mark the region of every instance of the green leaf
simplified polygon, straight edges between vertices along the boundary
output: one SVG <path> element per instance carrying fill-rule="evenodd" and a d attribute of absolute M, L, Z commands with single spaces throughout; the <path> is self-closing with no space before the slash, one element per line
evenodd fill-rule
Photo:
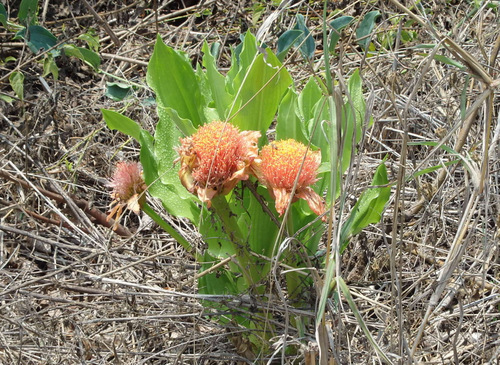
<path fill-rule="evenodd" d="M 225 86 L 225 78 L 218 71 L 216 65 L 215 59 L 214 57 L 208 48 L 208 44 L 205 42 L 202 47 L 203 57 L 203 65 L 206 70 L 206 74 L 208 82 L 215 104 L 216 109 L 219 115 L 220 119 L 225 120 L 227 116 L 226 113 L 231 101 L 230 96 L 227 92 Z"/>
<path fill-rule="evenodd" d="M 298 107 L 298 97 L 294 90 L 288 89 L 279 106 L 276 128 L 276 140 L 282 140 L 292 138 L 305 144 L 309 143 L 306 137 L 305 127 L 303 121 L 297 116 L 296 111 Z"/>
<path fill-rule="evenodd" d="M 53 47 L 57 44 L 57 38 L 49 31 L 43 27 L 38 25 L 32 25 L 27 28 L 23 29 L 16 34 L 15 38 L 21 38 L 26 41 L 28 46 L 33 53 L 38 53 L 40 50 L 45 51 Z"/>
<path fill-rule="evenodd" d="M 457 160 L 452 160 L 439 165 L 432 166 L 428 168 L 417 171 L 411 175 L 412 179 L 422 175 L 431 173 L 444 167 L 447 167 L 458 163 L 462 161 L 459 159 L 455 159 Z"/>
<path fill-rule="evenodd" d="M 101 60 L 98 54 L 88 49 L 81 47 L 77 47 L 73 45 L 69 44 L 65 44 L 62 48 L 67 56 L 72 56 L 77 58 L 83 61 L 90 66 L 95 70 L 98 71 L 101 61 Z"/>
<path fill-rule="evenodd" d="M 387 171 L 384 163 L 381 163 L 377 169 L 374 176 L 371 187 L 364 191 L 352 210 L 349 217 L 342 227 L 341 230 L 340 240 L 342 244 L 340 250 L 341 254 L 347 246 L 349 238 L 359 232 L 370 224 L 379 222 L 382 218 L 382 214 L 386 204 L 390 197 L 390 193 L 391 189 L 388 185 Z"/>
<path fill-rule="evenodd" d="M 315 49 L 315 43 L 310 32 L 305 23 L 304 16 L 301 14 L 296 14 L 296 24 L 294 29 L 302 31 L 302 34 L 297 38 L 295 42 L 295 46 L 300 47 L 300 50 L 304 58 L 308 59 L 312 59 L 314 55 Z"/>
<path fill-rule="evenodd" d="M 17 97 L 22 100 L 24 99 L 24 74 L 19 71 L 15 71 L 9 75 L 9 82 Z"/>
<path fill-rule="evenodd" d="M 277 46 L 277 57 L 282 63 L 290 48 L 292 47 L 300 36 L 303 35 L 303 30 L 293 29 L 292 30 L 288 30 L 283 33 L 278 39 Z"/>
<path fill-rule="evenodd" d="M 183 136 L 180 131 L 176 128 L 173 116 L 177 116 L 176 111 L 166 107 L 160 117 L 155 133 L 154 154 L 158 168 L 158 174 L 159 180 L 169 191 L 162 191 L 162 195 L 158 196 L 161 200 L 166 210 L 173 215 L 185 217 L 194 222 L 200 217 L 199 210 L 194 204 L 195 197 L 187 191 L 180 181 L 178 174 L 178 170 L 179 166 L 174 166 L 174 162 L 179 155 L 174 148 L 180 145 L 179 138 Z"/>
<path fill-rule="evenodd" d="M 50 53 L 45 55 L 44 59 L 43 68 L 43 77 L 47 76 L 48 74 L 52 74 L 53 77 L 56 81 L 58 78 L 58 74 L 59 70 L 57 64 L 56 64 L 53 56 Z"/>
<path fill-rule="evenodd" d="M 211 212 L 206 209 L 202 210 L 202 216 L 199 222 L 197 222 L 199 230 L 202 235 L 207 246 L 208 253 L 213 257 L 219 260 L 224 259 L 234 254 L 235 254 L 235 247 L 225 232 L 223 225 L 218 215 Z"/>
<path fill-rule="evenodd" d="M 19 7 L 18 18 L 21 24 L 26 25 L 24 26 L 32 25 L 36 24 L 38 11 L 38 0 L 22 0 Z"/>
<path fill-rule="evenodd" d="M 355 145 L 362 139 L 362 124 L 364 120 L 366 108 L 362 87 L 362 82 L 358 68 L 351 76 L 348 81 L 348 91 L 351 98 L 348 98 L 344 107 L 344 116 L 342 126 L 342 137 L 344 141 L 344 147 L 342 159 L 342 172 L 345 172 L 350 164 L 352 154 L 355 153 Z"/>
<path fill-rule="evenodd" d="M 203 105 L 203 113 L 206 121 L 220 120 L 222 119 L 218 111 L 215 107 L 215 103 L 214 99 L 212 95 L 212 91 L 211 86 L 208 79 L 207 74 L 200 65 L 197 65 L 196 72 L 195 72 L 202 97 L 204 101 Z"/>
<path fill-rule="evenodd" d="M 331 23 L 330 21 L 330 25 L 333 29 L 330 34 L 330 36 L 329 51 L 333 53 L 338 42 L 339 41 L 342 29 L 346 27 L 352 22 L 354 18 L 350 16 L 341 16 L 341 17 L 334 19 Z"/>
<path fill-rule="evenodd" d="M 13 103 L 11 102 L 15 100 L 11 97 L 5 94 L 0 94 L 0 100 L 2 100 L 10 104 L 11 103 Z"/>
<path fill-rule="evenodd" d="M 362 330 L 366 337 L 368 341 L 380 357 L 388 364 L 393 364 L 391 361 L 380 347 L 371 334 L 358 309 L 348 287 L 342 277 L 338 277 L 337 280 L 338 285 L 345 297 L 356 319 L 359 326 Z"/>
<path fill-rule="evenodd" d="M 458 68 L 461 70 L 465 70 L 466 68 L 464 65 L 457 61 L 451 59 L 443 55 L 435 54 L 434 57 L 434 59 L 445 64 L 447 64 Z"/>
<path fill-rule="evenodd" d="M 133 87 L 130 85 L 124 83 L 112 82 L 107 82 L 106 92 L 105 95 L 115 101 L 120 101 L 126 98 L 131 95 L 132 95 L 133 91 Z"/>
<path fill-rule="evenodd" d="M 315 118 L 315 107 L 322 97 L 322 93 L 321 89 L 317 84 L 312 76 L 308 81 L 306 85 L 300 94 L 298 100 L 298 108 L 297 112 L 299 117 L 304 123 L 309 124 L 309 122 Z"/>
<path fill-rule="evenodd" d="M 359 25 L 356 31 L 356 38 L 358 39 L 358 43 L 365 51 L 368 49 L 370 42 L 370 34 L 374 28 L 376 19 L 380 16 L 380 11 L 371 11 L 365 15 L 363 19 Z"/>
<path fill-rule="evenodd" d="M 99 41 L 99 36 L 92 34 L 96 32 L 91 30 L 86 33 L 82 34 L 78 36 L 78 39 L 85 41 L 91 50 L 95 52 L 98 52 L 100 46 Z"/>
<path fill-rule="evenodd" d="M 222 267 L 211 273 L 201 276 L 198 280 L 198 290 L 200 294 L 219 295 L 238 294 L 240 292 L 235 281 L 234 275 L 227 271 L 226 267 Z M 204 271 L 209 269 L 220 260 L 218 258 L 214 257 L 207 252 L 204 257 L 202 266 L 200 271 Z M 215 304 L 207 303 L 206 306 L 210 307 Z"/>
<path fill-rule="evenodd" d="M 254 61 L 258 53 L 257 42 L 255 37 L 249 30 L 245 35 L 243 39 L 243 43 L 241 45 L 241 51 L 238 53 L 236 48 L 233 52 L 236 56 L 237 62 L 231 65 L 231 70 L 234 66 L 238 72 L 237 71 L 237 75 L 245 75 L 247 71 Z"/>
<path fill-rule="evenodd" d="M 138 141 L 140 136 L 141 131 L 141 127 L 137 123 L 131 119 L 117 112 L 110 110 L 105 109 L 101 109 L 104 119 L 108 127 L 112 130 L 117 130 L 127 135 L 132 137 Z"/>
<path fill-rule="evenodd" d="M 274 54 L 268 49 L 264 49 L 265 54 L 260 53 L 248 70 L 247 74 L 239 73 L 235 79 L 235 89 L 238 90 L 238 95 L 235 100 L 235 106 L 232 111 L 232 115 L 234 115 L 233 123 L 243 130 L 259 130 L 264 137 L 274 118 L 283 95 L 292 82 L 292 80 L 288 72 L 285 68 L 280 69 L 281 64 Z"/>
<path fill-rule="evenodd" d="M 326 227 L 321 220 L 317 219 L 317 215 L 313 213 L 305 200 L 301 199 L 292 205 L 292 214 L 293 226 L 297 231 L 308 225 L 308 229 L 304 230 L 299 234 L 296 237 L 304 246 L 307 250 L 306 254 L 310 256 L 314 255 L 317 251 L 322 237 L 322 233 L 325 231 Z"/>
<path fill-rule="evenodd" d="M 278 234 L 279 228 L 270 218 L 264 210 L 259 202 L 251 192 L 245 189 L 244 192 L 244 200 L 245 210 L 239 214 L 238 223 L 243 232 L 248 232 L 248 243 L 252 252 L 269 257 L 271 257 L 274 243 Z M 277 216 L 274 206 L 274 199 L 271 198 L 267 189 L 261 186 L 257 186 L 257 192 L 268 204 L 269 209 Z M 265 276 L 264 271 L 261 276 Z M 238 212 L 233 212 L 237 214 Z"/>
<path fill-rule="evenodd" d="M 205 104 L 205 100 L 203 100 L 195 73 L 188 59 L 163 43 L 160 36 L 158 35 L 153 54 L 149 62 L 147 73 L 147 79 L 148 85 L 155 91 L 159 108 L 165 108 L 169 107 L 177 111 L 178 115 L 182 118 L 190 120 L 196 128 L 206 122 L 203 110 Z M 178 126 L 181 130 L 183 126 Z"/>
<path fill-rule="evenodd" d="M 194 222 L 194 218 L 199 216 L 196 206 L 189 200 L 180 198 L 178 187 L 170 184 L 166 184 L 162 181 L 163 173 L 160 169 L 158 163 L 158 152 L 157 141 L 154 141 L 152 136 L 146 130 L 141 130 L 139 141 L 141 145 L 141 149 L 140 156 L 144 171 L 144 177 L 145 181 L 148 186 L 148 191 L 152 196 L 161 200 L 164 207 L 169 213 L 177 217 L 185 217 Z M 177 174 L 171 171 L 167 172 L 177 177 Z M 185 192 L 186 190 L 182 187 Z"/>
<path fill-rule="evenodd" d="M 2 64 L 10 62 L 14 62 L 18 59 L 17 58 L 12 56 L 8 56 L 2 61 L 0 61 L 0 64 Z"/>
<path fill-rule="evenodd" d="M 8 16 L 5 6 L 1 3 L 0 4 L 0 23 L 6 28 L 7 28 L 7 24 Z"/>
<path fill-rule="evenodd" d="M 77 47 L 81 54 L 82 54 L 82 58 L 79 58 L 93 68 L 97 72 L 101 63 L 101 60 L 98 54 L 86 48 L 81 47 Z"/>

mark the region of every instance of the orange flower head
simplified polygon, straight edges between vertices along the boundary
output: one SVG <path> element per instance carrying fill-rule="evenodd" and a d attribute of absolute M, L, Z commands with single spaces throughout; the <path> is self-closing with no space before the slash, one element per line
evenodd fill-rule
<path fill-rule="evenodd" d="M 197 132 L 190 137 L 180 138 L 181 145 L 177 150 L 179 154 L 177 161 L 181 162 L 179 177 L 184 187 L 190 192 L 197 195 L 201 201 L 210 206 L 210 202 L 215 196 L 228 194 L 239 181 L 248 179 L 251 164 L 258 155 L 257 142 L 260 137 L 260 131 L 246 131 L 240 132 L 238 128 L 229 123 L 220 121 L 213 121 L 199 128 Z"/>
<path fill-rule="evenodd" d="M 325 212 L 325 205 L 322 198 L 310 187 L 317 181 L 317 171 L 321 161 L 321 156 L 320 151 L 316 151 L 308 150 L 304 144 L 292 139 L 276 141 L 262 148 L 260 155 L 260 159 L 254 165 L 255 172 L 260 181 L 267 187 L 276 201 L 275 204 L 277 212 L 281 215 L 285 212 L 298 174 L 300 173 L 292 202 L 302 199 L 306 200 L 312 211 L 319 215 Z"/>
<path fill-rule="evenodd" d="M 133 211 L 134 213 L 139 214 L 141 208 L 145 201 L 145 197 L 144 192 L 147 188 L 143 178 L 142 171 L 139 163 L 135 162 L 118 162 L 111 181 L 109 185 L 114 189 L 111 193 L 112 200 L 110 213 L 107 217 L 108 221 L 114 217 L 117 225 L 124 208 L 127 208 Z"/>

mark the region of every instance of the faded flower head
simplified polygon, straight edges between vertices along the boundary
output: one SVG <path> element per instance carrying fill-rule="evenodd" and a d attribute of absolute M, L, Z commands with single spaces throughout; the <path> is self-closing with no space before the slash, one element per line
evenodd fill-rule
<path fill-rule="evenodd" d="M 175 161 L 180 161 L 181 165 L 179 172 L 180 179 L 184 187 L 190 192 L 197 195 L 201 201 L 210 206 L 210 202 L 215 196 L 228 194 L 239 181 L 249 179 L 250 166 L 258 154 L 257 142 L 260 137 L 260 131 L 246 131 L 240 132 L 238 128 L 229 123 L 220 121 L 213 121 L 200 127 L 191 137 L 181 138 L 181 145 L 177 150 L 180 157 Z"/>
<path fill-rule="evenodd" d="M 107 218 L 108 221 L 114 217 L 117 225 L 124 208 L 127 208 L 133 211 L 134 213 L 139 214 L 142 205 L 144 204 L 145 198 L 144 191 L 148 188 L 144 181 L 140 164 L 136 162 L 118 162 L 110 184 L 109 184 L 113 189 L 111 196 L 113 200 L 111 204 L 111 210 Z"/>
<path fill-rule="evenodd" d="M 317 171 L 321 161 L 321 156 L 320 151 L 316 151 L 308 150 L 304 144 L 292 139 L 276 141 L 262 148 L 260 155 L 260 161 L 257 161 L 254 167 L 255 172 L 261 183 L 267 186 L 271 194 L 276 200 L 275 204 L 277 212 L 281 215 L 285 212 L 298 174 L 300 173 L 292 202 L 302 199 L 306 200 L 309 206 L 313 212 L 319 215 L 325 212 L 325 206 L 323 200 L 311 187 L 317 180 Z"/>

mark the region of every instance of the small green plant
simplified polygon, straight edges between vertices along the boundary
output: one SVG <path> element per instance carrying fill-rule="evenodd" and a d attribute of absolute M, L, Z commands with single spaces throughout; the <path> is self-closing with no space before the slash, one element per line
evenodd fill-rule
<path fill-rule="evenodd" d="M 215 59 L 208 44 L 204 44 L 202 64 L 193 69 L 187 55 L 169 47 L 158 37 L 148 66 L 147 83 L 155 91 L 159 121 L 153 136 L 126 116 L 110 110 L 102 110 L 107 125 L 136 139 L 141 145 L 140 157 L 148 193 L 162 201 L 165 210 L 174 216 L 187 218 L 201 232 L 207 248 L 201 251 L 182 238 L 179 243 L 192 253 L 201 266 L 198 283 L 199 293 L 214 295 L 226 294 L 237 295 L 248 294 L 256 300 L 255 317 L 246 311 L 220 316 L 221 323 L 235 322 L 249 329 L 248 338 L 260 351 L 266 352 L 268 340 L 276 331 L 271 321 L 273 314 L 267 303 L 272 290 L 271 272 L 276 272 L 276 264 L 283 263 L 289 269 L 285 276 L 290 304 L 298 307 L 309 306 L 308 288 L 313 282 L 306 268 L 309 257 L 320 257 L 318 265 L 326 267 L 319 246 L 328 216 L 327 209 L 341 193 L 340 178 L 348 168 L 361 138 L 366 111 L 360 74 L 357 70 L 349 77 L 345 98 L 325 94 L 326 87 L 312 76 L 300 93 L 295 89 L 292 78 L 277 56 L 268 48 L 262 48 L 252 33 L 247 32 L 240 47 L 233 52 L 231 67 L 225 76 L 218 71 Z M 372 187 L 361 196 L 341 232 L 342 252 L 352 237 L 368 225 L 379 221 L 390 192 L 383 162 L 376 171 Z M 299 18 L 298 29 L 303 36 L 303 57 L 311 58 L 310 37 L 303 18 Z M 157 221 L 161 220 L 157 214 L 143 203 L 143 210 Z M 228 309 L 222 304 L 205 301 L 207 308 Z M 276 119 L 275 134 L 268 138 L 268 130 Z M 304 321 L 297 317 L 294 324 L 298 327 L 303 326 Z M 167 224 L 161 223 L 170 232 L 174 229 Z"/>

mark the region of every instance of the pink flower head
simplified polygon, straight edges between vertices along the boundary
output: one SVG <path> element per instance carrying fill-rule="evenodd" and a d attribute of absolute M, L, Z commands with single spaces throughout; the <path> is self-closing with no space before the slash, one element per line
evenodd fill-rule
<path fill-rule="evenodd" d="M 254 165 L 255 172 L 261 183 L 267 187 L 275 200 L 276 211 L 281 215 L 285 212 L 298 174 L 300 173 L 295 191 L 293 196 L 292 203 L 300 199 L 306 200 L 309 206 L 314 213 L 320 215 L 325 212 L 325 205 L 322 198 L 310 187 L 317 181 L 317 171 L 321 161 L 321 156 L 320 151 L 316 151 L 308 150 L 306 146 L 296 140 L 288 139 L 273 142 L 269 145 L 263 147 L 260 154 L 260 158 Z"/>
<path fill-rule="evenodd" d="M 118 222 L 123 210 L 125 207 L 133 211 L 134 213 L 139 214 L 141 207 L 145 201 L 145 197 L 144 192 L 147 188 L 143 178 L 142 171 L 139 163 L 135 162 L 118 162 L 111 181 L 109 185 L 114 189 L 111 194 L 112 200 L 110 213 L 107 217 L 108 221 L 114 217 L 116 222 Z"/>
<path fill-rule="evenodd" d="M 181 165 L 179 172 L 179 177 L 184 187 L 190 192 L 197 195 L 199 199 L 210 207 L 211 199 L 218 195 L 224 195 L 230 192 L 240 180 L 245 180 L 249 178 L 250 166 L 258 154 L 257 142 L 260 137 L 260 131 L 246 131 L 240 132 L 238 128 L 229 123 L 220 121 L 213 121 L 200 127 L 191 137 L 181 138 L 181 145 L 177 150 L 180 157 L 175 161 L 180 161 Z"/>

